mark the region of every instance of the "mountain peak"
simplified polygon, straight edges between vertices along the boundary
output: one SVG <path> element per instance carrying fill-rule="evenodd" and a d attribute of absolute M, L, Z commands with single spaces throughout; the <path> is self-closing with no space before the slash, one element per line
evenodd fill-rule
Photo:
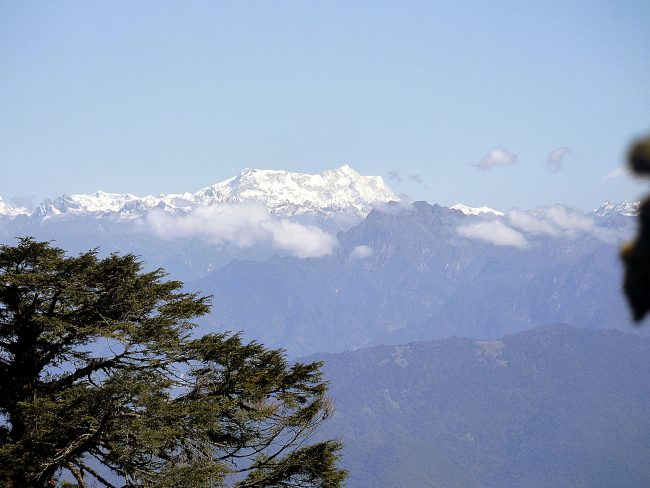
<path fill-rule="evenodd" d="M 345 173 L 360 174 L 354 170 L 351 166 L 346 163 L 339 167 L 339 171 Z"/>
<path fill-rule="evenodd" d="M 640 201 L 633 202 L 631 201 L 611 202 L 607 200 L 598 208 L 593 210 L 592 213 L 604 217 L 616 214 L 627 216 L 634 216 L 638 215 L 641 203 Z"/>
<path fill-rule="evenodd" d="M 264 204 L 273 213 L 292 215 L 300 214 L 341 212 L 363 215 L 367 214 L 374 204 L 398 200 L 397 196 L 379 176 L 363 176 L 346 164 L 337 169 L 324 171 L 317 174 L 311 174 L 277 170 L 255 169 L 246 169 L 237 176 L 203 189 L 196 194 L 203 203 L 254 201 Z"/>
<path fill-rule="evenodd" d="M 452 209 L 458 210 L 467 215 L 473 215 L 490 214 L 498 216 L 503 216 L 504 214 L 503 212 L 490 208 L 486 206 L 478 207 L 470 207 L 466 205 L 458 203 L 450 207 Z"/>
<path fill-rule="evenodd" d="M 0 196 L 0 216 L 15 217 L 19 215 L 29 215 L 30 213 L 28 210 L 22 207 L 17 207 L 6 202 Z"/>

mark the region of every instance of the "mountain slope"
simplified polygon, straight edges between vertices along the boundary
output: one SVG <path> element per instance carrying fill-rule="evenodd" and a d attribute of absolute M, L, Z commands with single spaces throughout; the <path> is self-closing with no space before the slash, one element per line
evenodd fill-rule
<path fill-rule="evenodd" d="M 440 206 L 419 202 L 409 207 L 395 205 L 381 211 L 375 210 L 360 224 L 338 235 L 339 246 L 333 254 L 317 259 L 273 258 L 265 262 L 236 261 L 192 284 L 193 288 L 213 294 L 215 313 L 210 319 L 217 327 L 244 331 L 251 337 L 273 346 L 285 347 L 294 355 L 322 351 L 338 351 L 380 344 L 392 344 L 457 335 L 491 338 L 549 323 L 566 322 L 589 328 L 624 326 L 628 312 L 620 290 L 619 240 L 609 238 L 629 232 L 635 220 L 630 217 L 621 234 L 611 234 L 612 230 L 561 212 L 554 206 L 548 214 L 578 223 L 587 230 L 561 230 L 551 226 L 551 220 L 526 220 L 527 225 L 535 222 L 541 233 L 523 233 L 507 227 L 525 238 L 526 246 L 498 245 L 475 236 L 462 235 L 458 229 L 486 229 L 487 238 L 511 224 L 509 219 L 493 216 L 472 216 Z"/>
<path fill-rule="evenodd" d="M 307 358 L 323 360 L 337 412 L 320 433 L 323 438 L 341 436 L 345 446 L 342 462 L 350 471 L 349 487 L 504 487 L 522 486 L 533 488 L 564 486 L 591 488 L 617 486 L 650 487 L 650 383 L 646 382 L 650 369 L 650 340 L 614 331 L 589 331 L 567 326 L 550 326 L 487 342 L 458 338 L 393 347 L 381 347 L 331 355 L 320 355 Z"/>

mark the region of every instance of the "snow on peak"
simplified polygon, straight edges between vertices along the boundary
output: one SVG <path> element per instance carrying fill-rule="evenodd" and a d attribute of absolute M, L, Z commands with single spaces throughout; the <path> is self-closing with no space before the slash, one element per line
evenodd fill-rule
<path fill-rule="evenodd" d="M 142 206 L 142 199 L 132 194 L 126 194 L 110 193 L 98 191 L 92 194 L 81 194 L 63 195 L 53 200 L 47 200 L 41 203 L 34 213 L 34 215 L 45 218 L 60 214 L 82 215 L 91 214 L 127 213 Z"/>
<path fill-rule="evenodd" d="M 265 205 L 271 213 L 288 215 L 344 213 L 365 216 L 376 204 L 400 200 L 379 176 L 363 176 L 346 164 L 337 169 L 324 171 L 319 174 L 308 174 L 279 170 L 245 169 L 238 175 L 193 193 L 173 194 L 140 197 L 130 194 L 107 193 L 101 191 L 91 194 L 64 195 L 52 201 L 43 202 L 34 214 L 46 218 L 59 214 L 117 214 L 121 217 L 133 217 L 149 209 L 158 208 L 168 211 L 184 211 L 217 203 L 232 202 L 256 202 Z"/>
<path fill-rule="evenodd" d="M 359 214 L 367 214 L 375 204 L 398 200 L 397 196 L 379 176 L 363 176 L 346 164 L 337 169 L 324 171 L 318 175 L 276 170 L 245 169 L 237 176 L 203 189 L 195 194 L 195 200 L 202 205 L 208 205 L 212 203 L 254 201 L 264 204 L 272 213 L 295 215 L 311 213 L 328 213 L 341 212 Z"/>
<path fill-rule="evenodd" d="M 639 212 L 641 202 L 637 201 L 636 202 L 624 201 L 616 203 L 607 200 L 598 208 L 591 211 L 595 214 L 603 217 L 616 214 L 627 216 L 636 216 Z"/>
<path fill-rule="evenodd" d="M 26 208 L 14 206 L 6 202 L 0 196 L 0 216 L 4 216 L 8 217 L 13 218 L 19 215 L 29 215 L 30 213 Z"/>
<path fill-rule="evenodd" d="M 490 214 L 503 217 L 504 213 L 486 206 L 478 207 L 470 207 L 459 203 L 450 207 L 451 209 L 455 209 L 460 211 L 466 215 L 473 215 Z"/>

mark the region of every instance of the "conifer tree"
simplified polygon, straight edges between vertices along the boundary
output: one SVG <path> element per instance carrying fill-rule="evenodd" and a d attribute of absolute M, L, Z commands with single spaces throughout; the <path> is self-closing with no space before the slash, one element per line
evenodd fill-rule
<path fill-rule="evenodd" d="M 339 487 L 346 475 L 337 465 L 340 444 L 335 440 L 308 444 L 309 435 L 332 412 L 319 364 L 288 363 L 281 350 L 270 350 L 257 343 L 246 343 L 235 333 L 192 335 L 193 320 L 209 312 L 210 298 L 182 291 L 182 282 L 166 280 L 162 269 L 144 273 L 142 263 L 132 254 L 99 257 L 96 250 L 72 256 L 46 242 L 23 238 L 14 246 L 0 246 L 0 485 L 15 488 L 55 486 L 67 477 L 66 486 L 143 487 Z"/>

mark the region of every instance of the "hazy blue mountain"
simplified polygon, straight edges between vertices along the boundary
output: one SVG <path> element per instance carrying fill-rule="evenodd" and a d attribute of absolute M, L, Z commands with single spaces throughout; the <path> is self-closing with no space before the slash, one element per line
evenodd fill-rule
<path fill-rule="evenodd" d="M 615 331 L 592 331 L 566 326 L 547 326 L 489 342 L 455 338 L 390 347 L 384 346 L 337 354 L 317 355 L 307 359 L 323 359 L 337 411 L 319 434 L 324 438 L 339 436 L 344 441 L 343 465 L 350 470 L 349 487 L 517 487 L 538 488 L 561 487 L 650 487 L 650 339 Z"/>
<path fill-rule="evenodd" d="M 512 209 L 504 213 L 487 207 L 471 208 L 460 204 L 451 209 L 423 202 L 386 204 L 395 195 L 379 177 L 363 176 L 346 166 L 317 175 L 265 170 L 244 170 L 239 176 L 192 193 L 139 197 L 129 194 L 103 193 L 63 196 L 41 204 L 33 213 L 1 201 L 0 242 L 12 242 L 15 236 L 31 235 L 77 252 L 100 246 L 102 252 L 132 252 L 141 256 L 149 268 L 162 267 L 192 288 L 214 295 L 214 316 L 208 322 L 219 329 L 244 330 L 247 336 L 277 347 L 287 347 L 291 355 L 340 350 L 459 334 L 487 338 L 548 323 L 567 322 L 594 329 L 618 323 L 628 313 L 619 290 L 621 268 L 617 258 L 620 242 L 633 231 L 637 206 L 629 202 L 606 204 L 591 213 L 578 212 L 559 205 L 527 212 Z"/>
<path fill-rule="evenodd" d="M 218 327 L 245 331 L 251 337 L 273 346 L 286 347 L 292 355 L 323 351 L 338 351 L 380 344 L 392 344 L 459 335 L 481 338 L 491 338 L 545 324 L 565 322 L 588 328 L 600 328 L 620 324 L 628 312 L 620 291 L 621 271 L 618 254 L 621 238 L 632 230 L 634 218 L 617 215 L 594 222 L 557 207 L 546 213 L 561 222 L 575 219 L 576 229 L 547 227 L 550 217 L 514 214 L 504 217 L 466 215 L 459 211 L 422 202 L 407 207 L 396 205 L 380 210 L 373 210 L 363 222 L 338 236 L 339 246 L 333 254 L 318 259 L 272 258 L 265 262 L 235 261 L 191 285 L 195 288 L 214 295 L 214 315 L 211 319 Z M 513 243 L 496 245 L 484 239 L 501 238 L 502 234 Z M 514 223 L 527 228 L 528 232 L 514 230 Z M 471 237 L 462 234 L 459 229 L 465 230 Z M 479 239 L 470 232 L 479 232 Z"/>
<path fill-rule="evenodd" d="M 94 216 L 79 215 L 62 218 L 42 220 L 25 216 L 20 216 L 12 220 L 0 221 L 0 243 L 14 244 L 18 236 L 32 236 L 40 240 L 48 240 L 72 253 L 84 252 L 90 249 L 99 248 L 102 256 L 111 252 L 132 253 L 142 257 L 149 268 L 163 267 L 173 279 L 188 280 L 196 279 L 228 263 L 234 259 L 262 260 L 270 257 L 274 254 L 274 250 L 259 246 L 242 248 L 226 243 L 215 243 L 196 238 L 174 239 L 164 239 L 152 232 L 141 221 L 125 220 L 104 217 L 98 218 Z"/>

